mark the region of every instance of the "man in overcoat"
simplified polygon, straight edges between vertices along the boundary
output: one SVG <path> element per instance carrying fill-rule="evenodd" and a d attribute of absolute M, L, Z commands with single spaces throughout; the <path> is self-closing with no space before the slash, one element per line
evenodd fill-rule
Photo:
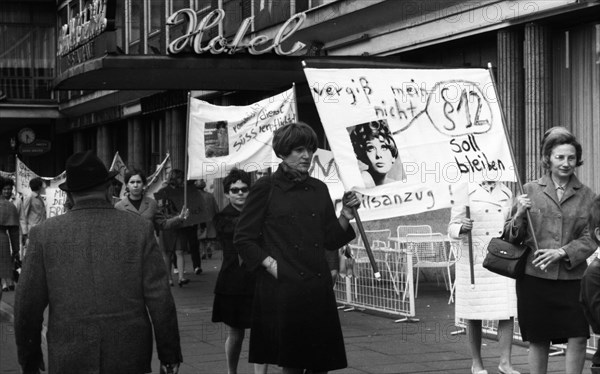
<path fill-rule="evenodd" d="M 29 251 L 25 261 L 15 299 L 15 330 L 19 361 L 24 373 L 38 373 L 44 366 L 41 342 L 44 309 L 49 306 L 47 333 L 49 373 L 72 374 L 105 373 L 139 374 L 151 372 L 153 332 L 156 340 L 158 356 L 163 366 L 173 367 L 176 372 L 182 359 L 176 311 L 167 278 L 166 270 L 154 236 L 152 224 L 145 219 L 114 209 L 111 203 L 110 185 L 115 173 L 108 171 L 103 163 L 90 151 L 73 154 L 66 164 L 67 181 L 59 187 L 73 196 L 74 208 L 64 215 L 51 218 L 31 229 Z"/>

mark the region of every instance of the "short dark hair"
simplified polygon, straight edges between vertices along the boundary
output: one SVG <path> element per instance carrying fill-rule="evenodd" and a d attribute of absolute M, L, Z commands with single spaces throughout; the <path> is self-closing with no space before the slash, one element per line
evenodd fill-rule
<path fill-rule="evenodd" d="M 275 154 L 279 157 L 287 157 L 292 151 L 292 150 L 298 147 L 305 147 L 312 152 L 316 151 L 318 144 L 318 139 L 314 130 L 308 125 L 302 122 L 294 122 L 279 128 L 274 132 L 274 136 L 272 144 Z"/>
<path fill-rule="evenodd" d="M 576 153 L 576 167 L 583 165 L 582 154 L 582 147 L 575 137 L 570 131 L 563 127 L 554 127 L 546 131 L 542 139 L 541 150 L 541 159 L 542 165 L 545 170 L 549 170 L 551 166 L 550 157 L 553 149 L 558 146 L 566 144 L 574 146 Z"/>
<path fill-rule="evenodd" d="M 142 180 L 143 184 L 147 184 L 147 179 L 145 174 L 142 170 L 134 168 L 127 171 L 124 175 L 124 181 L 126 185 L 132 177 L 136 175 L 139 175 Z"/>
<path fill-rule="evenodd" d="M 14 180 L 13 182 L 12 178 L 8 178 L 0 177 L 0 189 L 5 188 L 3 187 L 9 186 L 14 187 Z"/>
<path fill-rule="evenodd" d="M 592 201 L 589 211 L 588 222 L 589 231 L 590 235 L 596 244 L 600 246 L 600 241 L 596 237 L 595 232 L 596 228 L 600 228 L 600 195 Z"/>
<path fill-rule="evenodd" d="M 224 190 L 225 193 L 229 193 L 230 186 L 239 180 L 244 183 L 249 187 L 251 186 L 251 177 L 249 173 L 239 169 L 233 168 L 229 173 L 222 181 Z"/>
<path fill-rule="evenodd" d="M 35 192 L 39 191 L 45 183 L 43 179 L 39 177 L 34 177 L 36 178 L 32 178 L 29 183 L 30 189 Z"/>
<path fill-rule="evenodd" d="M 183 179 L 185 178 L 183 170 L 179 169 L 172 169 L 170 172 L 169 179 L 169 183 L 175 183 L 175 182 L 177 178 L 181 178 Z"/>
<path fill-rule="evenodd" d="M 356 155 L 359 160 L 365 164 L 370 165 L 367 155 L 367 141 L 374 139 L 379 139 L 389 146 L 391 153 L 394 158 L 398 158 L 398 149 L 394 139 L 385 121 L 383 120 L 377 120 L 358 125 L 354 127 L 350 134 L 350 138 Z"/>

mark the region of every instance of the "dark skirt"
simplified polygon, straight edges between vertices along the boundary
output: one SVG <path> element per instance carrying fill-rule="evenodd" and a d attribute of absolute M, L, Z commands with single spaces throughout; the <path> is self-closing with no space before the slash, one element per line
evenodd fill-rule
<path fill-rule="evenodd" d="M 589 327 L 579 302 L 580 288 L 580 280 L 549 280 L 526 275 L 521 279 L 517 280 L 516 284 L 518 315 L 520 329 L 523 341 L 536 342 L 550 341 L 554 344 L 566 343 L 570 337 L 589 337 Z"/>
<path fill-rule="evenodd" d="M 253 299 L 253 295 L 241 295 L 215 294 L 213 305 L 212 322 L 222 322 L 231 327 L 239 329 L 251 328 L 251 318 Z"/>

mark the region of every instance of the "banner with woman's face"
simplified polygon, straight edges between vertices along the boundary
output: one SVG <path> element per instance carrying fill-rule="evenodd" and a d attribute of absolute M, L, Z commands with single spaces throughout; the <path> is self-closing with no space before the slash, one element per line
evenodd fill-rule
<path fill-rule="evenodd" d="M 493 83 L 489 71 L 482 69 L 318 69 L 306 68 L 305 73 L 345 188 L 354 190 L 366 195 L 364 201 L 379 209 L 395 210 L 394 215 L 419 213 L 423 211 L 450 207 L 460 201 L 466 201 L 466 188 L 463 184 L 485 180 L 515 181 L 515 172 Z"/>

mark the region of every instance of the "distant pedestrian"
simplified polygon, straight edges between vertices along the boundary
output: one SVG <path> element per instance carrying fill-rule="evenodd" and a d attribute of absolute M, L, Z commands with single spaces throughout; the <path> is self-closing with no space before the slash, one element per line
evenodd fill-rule
<path fill-rule="evenodd" d="M 283 160 L 277 171 L 270 177 L 259 180 L 252 188 L 240 217 L 234 237 L 234 243 L 249 270 L 258 272 L 253 305 L 249 360 L 254 363 L 266 363 L 282 366 L 284 374 L 302 373 L 306 370 L 316 373 L 345 368 L 347 364 L 345 349 L 329 267 L 325 255 L 326 250 L 336 251 L 356 236 L 348 221 L 354 218 L 353 208 L 361 204 L 354 193 L 344 194 L 341 216 L 337 219 L 327 187 L 324 183 L 309 176 L 308 172 L 313 154 L 317 148 L 317 136 L 313 129 L 303 123 L 292 123 L 276 130 L 273 142 L 274 153 Z"/>
<path fill-rule="evenodd" d="M 592 203 L 590 209 L 588 224 L 590 234 L 596 245 L 599 250 L 584 274 L 581 283 L 581 294 L 580 299 L 585 316 L 593 331 L 596 335 L 600 335 L 600 197 L 596 197 Z M 592 358 L 591 374 L 600 374 L 600 340 L 599 338 L 596 350 Z"/>
<path fill-rule="evenodd" d="M 189 283 L 189 279 L 184 277 L 185 264 L 184 251 L 186 247 L 187 239 L 185 235 L 185 231 L 178 227 L 176 228 L 166 228 L 159 231 L 159 243 L 163 256 L 164 262 L 171 278 L 172 257 L 173 253 L 175 254 L 178 273 L 178 283 L 179 287 Z M 183 213 L 184 203 L 183 185 L 184 181 L 184 174 L 182 170 L 172 168 L 168 185 L 158 191 L 155 196 L 160 211 L 167 219 L 182 215 L 187 219 L 187 215 Z"/>
<path fill-rule="evenodd" d="M 470 184 L 469 197 L 470 218 L 466 218 L 466 206 L 452 207 L 451 220 L 448 227 L 448 233 L 453 238 L 463 238 L 456 268 L 456 300 L 455 319 L 466 319 L 469 346 L 472 358 L 471 372 L 475 374 L 486 374 L 481 354 L 482 332 L 482 320 L 498 320 L 498 337 L 500 345 L 500 356 L 498 372 L 509 374 L 520 374 L 512 368 L 511 355 L 514 324 L 514 318 L 517 313 L 515 286 L 515 280 L 491 272 L 482 267 L 487 247 L 492 237 L 499 237 L 502 233 L 505 220 L 509 217 L 512 200 L 512 192 L 501 182 L 485 182 Z M 472 235 L 475 287 L 471 288 L 470 269 L 467 235 L 470 231 Z"/>
<path fill-rule="evenodd" d="M 166 217 L 158 208 L 157 202 L 152 198 L 145 196 L 145 189 L 147 181 L 145 174 L 141 170 L 133 169 L 125 173 L 124 178 L 126 193 L 126 197 L 120 201 L 115 206 L 116 209 L 128 212 L 146 219 L 154 224 L 155 230 L 159 232 L 161 230 L 179 228 L 185 221 L 186 212 L 182 212 L 174 217 Z M 173 285 L 170 271 L 168 271 L 170 285 Z"/>
<path fill-rule="evenodd" d="M 204 211 L 202 217 L 203 217 L 199 225 L 200 251 L 203 259 L 212 258 L 212 254 L 215 249 L 217 241 L 217 231 L 216 231 L 213 219 L 218 211 L 218 204 L 213 194 L 205 191 L 206 185 L 206 181 L 202 179 L 195 184 L 203 199 L 204 203 Z"/>
<path fill-rule="evenodd" d="M 45 203 L 42 195 L 45 195 L 46 186 L 44 180 L 38 176 L 30 180 L 29 185 L 31 190 L 31 194 L 25 197 L 23 203 L 21 213 L 22 242 L 24 246 L 23 255 L 25 258 L 26 253 L 29 230 L 33 227 L 45 221 L 47 216 Z"/>
<path fill-rule="evenodd" d="M 206 208 L 203 196 L 194 186 L 195 180 L 187 180 L 187 201 L 186 206 L 188 207 L 190 215 L 188 219 L 181 229 L 185 238 L 185 246 L 190 253 L 195 274 L 198 275 L 202 273 L 202 263 L 200 253 L 199 227 L 202 223 Z"/>
<path fill-rule="evenodd" d="M 223 261 L 216 283 L 213 307 L 212 322 L 224 322 L 228 328 L 228 334 L 225 344 L 225 349 L 229 374 L 236 374 L 246 328 L 251 328 L 252 303 L 255 285 L 255 274 L 248 271 L 246 264 L 240 258 L 239 253 L 233 244 L 234 230 L 247 197 L 251 183 L 251 175 L 242 170 L 234 169 L 223 179 L 224 192 L 230 203 L 223 210 L 214 217 L 214 222 L 219 240 L 223 251 Z M 255 373 L 267 373 L 265 365 L 255 364 Z"/>
<path fill-rule="evenodd" d="M 4 198 L 6 194 L 2 193 L 4 197 L 0 198 L 0 277 L 1 281 L 0 298 L 1 300 L 2 291 L 14 290 L 13 277 L 13 273 L 15 266 L 15 262 L 19 260 L 19 217 L 17 209 L 14 204 Z M 12 189 L 13 181 L 0 176 L 0 188 L 4 193 L 4 187 L 8 186 Z"/>
<path fill-rule="evenodd" d="M 522 187 L 525 193 L 517 197 L 512 217 L 505 225 L 504 236 L 513 243 L 523 243 L 534 248 L 533 233 L 536 237 L 539 250 L 531 251 L 527 259 L 525 275 L 516 281 L 518 317 L 522 339 L 529 342 L 529 364 L 531 374 L 547 373 L 548 357 L 551 344 L 567 344 L 565 359 L 566 372 L 572 374 L 581 373 L 585 362 L 586 342 L 589 337 L 589 328 L 579 301 L 581 279 L 587 267 L 587 260 L 597 248 L 589 233 L 587 220 L 590 207 L 595 195 L 591 189 L 580 182 L 575 174 L 576 168 L 582 164 L 582 146 L 567 129 L 556 127 L 547 131 L 542 139 L 541 156 L 545 173 L 540 179 L 527 183 Z M 526 210 L 530 210 L 531 225 L 527 224 Z M 534 233 L 530 232 L 529 226 L 533 227 Z"/>
<path fill-rule="evenodd" d="M 159 359 L 164 366 L 173 367 L 176 372 L 182 359 L 176 309 L 168 284 L 164 265 L 154 237 L 152 224 L 133 215 L 114 209 L 112 205 L 111 181 L 117 172 L 109 172 L 101 160 L 90 151 L 73 154 L 66 162 L 67 181 L 58 187 L 71 193 L 75 204 L 69 213 L 51 218 L 31 230 L 29 252 L 26 258 L 15 298 L 15 333 L 20 365 L 25 373 L 35 373 L 45 369 L 41 340 L 45 308 L 49 306 L 47 333 L 49 373 L 72 374 L 88 373 L 111 374 L 139 374 L 151 372 L 151 366 L 154 336 Z"/>

